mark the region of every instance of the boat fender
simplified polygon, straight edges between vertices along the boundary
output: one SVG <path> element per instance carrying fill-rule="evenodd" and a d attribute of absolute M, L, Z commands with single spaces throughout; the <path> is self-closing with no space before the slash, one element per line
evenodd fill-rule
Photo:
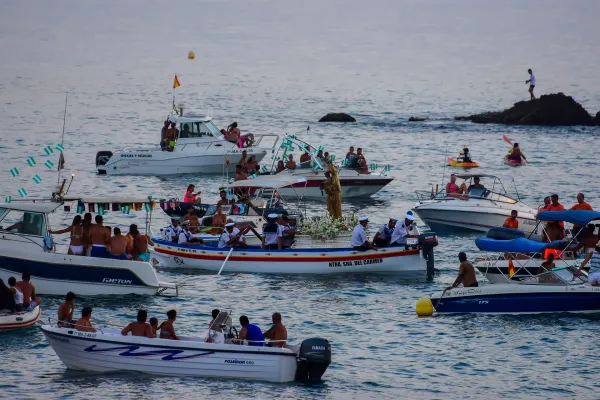
<path fill-rule="evenodd" d="M 309 382 L 316 382 L 320 381 L 322 376 L 325 372 L 331 363 L 331 345 L 326 339 L 320 338 L 311 338 L 303 341 L 297 355 L 297 367 L 295 379 L 298 381 Z"/>
<path fill-rule="evenodd" d="M 430 299 L 425 297 L 423 297 L 418 300 L 416 304 L 416 314 L 420 317 L 427 317 L 432 315 L 434 310 L 433 309 L 433 305 Z"/>

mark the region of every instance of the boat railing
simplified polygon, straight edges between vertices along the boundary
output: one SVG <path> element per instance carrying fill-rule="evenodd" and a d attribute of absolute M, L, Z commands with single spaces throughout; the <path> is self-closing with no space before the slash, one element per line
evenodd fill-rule
<path fill-rule="evenodd" d="M 448 198 L 445 192 L 446 191 L 441 191 L 436 194 L 436 193 L 432 191 L 418 190 L 416 191 L 415 191 L 418 201 L 440 200 Z"/>

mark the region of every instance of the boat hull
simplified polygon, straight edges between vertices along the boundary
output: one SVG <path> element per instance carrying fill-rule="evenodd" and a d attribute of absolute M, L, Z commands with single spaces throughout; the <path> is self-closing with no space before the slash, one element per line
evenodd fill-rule
<path fill-rule="evenodd" d="M 504 164 L 511 166 L 519 166 L 526 165 L 526 161 L 522 160 L 521 161 L 513 160 L 506 158 L 504 158 Z"/>
<path fill-rule="evenodd" d="M 40 319 L 42 311 L 39 305 L 30 311 L 17 313 L 6 313 L 4 312 L 0 313 L 0 332 L 5 331 L 13 330 L 28 327 L 34 324 Z"/>
<path fill-rule="evenodd" d="M 526 314 L 549 313 L 600 313 L 600 287 L 594 287 L 582 285 L 572 286 L 553 286 L 510 284 L 499 284 L 472 288 L 458 288 L 446 291 L 442 297 L 440 292 L 430 298 L 437 313 L 472 313 L 495 314 Z"/>
<path fill-rule="evenodd" d="M 301 274 L 367 273 L 374 272 L 406 272 L 416 275 L 426 274 L 426 261 L 420 256 L 420 250 L 405 250 L 399 246 L 372 251 L 359 252 L 353 249 L 311 249 L 267 250 L 253 248 L 249 249 L 235 249 L 227 261 L 222 273 L 232 273 Z M 191 246 L 179 245 L 160 240 L 154 240 L 156 244 L 152 254 L 156 266 L 163 268 L 187 268 L 218 272 L 231 249 L 217 249 L 206 246 Z"/>
<path fill-rule="evenodd" d="M 44 335 L 62 362 L 70 369 L 86 371 L 105 372 L 127 371 L 170 376 L 190 376 L 257 380 L 277 382 L 288 382 L 294 380 L 297 366 L 296 354 L 289 349 L 206 343 L 197 339 L 183 340 L 150 339 L 141 337 L 121 336 L 117 331 L 112 334 L 104 333 L 79 332 L 73 329 L 42 326 Z"/>
<path fill-rule="evenodd" d="M 475 168 L 479 167 L 478 163 L 474 162 L 460 162 L 454 159 L 450 158 L 448 158 L 448 166 L 457 167 L 466 169 Z"/>

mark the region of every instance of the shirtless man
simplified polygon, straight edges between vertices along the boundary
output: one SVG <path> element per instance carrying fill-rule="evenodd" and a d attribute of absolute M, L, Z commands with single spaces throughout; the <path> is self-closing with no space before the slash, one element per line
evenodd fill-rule
<path fill-rule="evenodd" d="M 459 269 L 459 274 L 455 281 L 452 285 L 447 287 L 445 290 L 449 290 L 457 287 L 461 282 L 463 285 L 463 287 L 475 287 L 479 286 L 476 277 L 475 270 L 472 264 L 467 261 L 467 257 L 464 252 L 460 252 L 458 256 L 459 260 L 461 263 Z"/>
<path fill-rule="evenodd" d="M 220 198 L 220 199 L 217 203 L 217 205 L 230 205 L 235 203 L 233 199 L 229 200 L 228 198 L 227 200 L 227 194 L 225 190 L 221 190 L 219 194 Z"/>
<path fill-rule="evenodd" d="M 73 315 L 75 307 L 74 304 L 76 296 L 73 292 L 68 292 L 66 295 L 65 302 L 59 307 L 58 312 L 58 316 L 59 326 L 72 327 L 68 323 L 73 322 Z"/>
<path fill-rule="evenodd" d="M 238 126 L 237 122 L 233 122 L 232 124 L 228 126 L 227 130 L 229 134 L 229 141 L 232 143 L 237 143 L 240 137 L 241 131 L 236 127 Z"/>
<path fill-rule="evenodd" d="M 110 234 L 107 229 L 103 225 L 103 218 L 100 214 L 95 217 L 96 224 L 92 224 L 89 229 L 89 239 L 92 246 L 90 257 L 107 258 L 107 253 L 106 247 L 110 242 Z"/>
<path fill-rule="evenodd" d="M 304 152 L 300 157 L 300 164 L 301 168 L 305 168 L 309 166 L 311 160 L 310 153 L 309 155 L 310 149 L 308 145 L 307 145 Z"/>
<path fill-rule="evenodd" d="M 185 222 L 187 221 L 192 228 L 190 228 L 192 232 L 196 232 L 200 224 L 199 218 L 197 217 L 195 209 L 192 207 L 188 208 L 187 213 L 184 217 L 183 220 Z"/>
<path fill-rule="evenodd" d="M 76 323 L 76 327 L 77 331 L 90 332 L 96 332 L 96 329 L 93 328 L 91 322 L 92 307 L 84 307 L 82 310 L 82 316 Z"/>
<path fill-rule="evenodd" d="M 288 155 L 288 160 L 285 166 L 285 168 L 291 170 L 295 170 L 296 168 L 296 164 L 294 160 L 293 159 L 293 155 L 291 154 Z"/>
<path fill-rule="evenodd" d="M 178 131 L 176 128 L 176 124 L 173 122 L 171 122 L 171 126 L 168 128 L 166 132 L 167 150 L 171 152 L 174 150 L 175 142 L 177 137 Z"/>
<path fill-rule="evenodd" d="M 30 311 L 42 302 L 41 298 L 36 297 L 36 293 L 35 286 L 30 283 L 30 276 L 29 272 L 25 271 L 22 275 L 22 281 L 17 282 L 16 286 L 20 289 L 24 296 L 23 300 L 23 304 L 25 311 Z"/>
<path fill-rule="evenodd" d="M 138 230 L 136 225 L 133 232 L 130 227 L 130 233 L 134 241 L 129 241 L 131 248 L 131 252 L 132 258 L 136 261 L 150 262 L 150 254 L 148 251 L 148 244 L 154 246 L 154 242 L 150 239 L 149 235 L 141 234 Z"/>
<path fill-rule="evenodd" d="M 176 340 L 180 340 L 180 338 L 175 334 L 174 325 L 173 325 L 176 320 L 176 310 L 168 310 L 167 315 L 168 319 L 161 324 L 160 330 L 160 334 L 159 338 L 163 339 Z"/>
<path fill-rule="evenodd" d="M 114 229 L 114 236 L 111 238 L 107 248 L 110 253 L 110 258 L 124 260 L 132 259 L 128 254 L 131 249 L 129 247 L 129 239 L 121 234 L 120 228 L 116 227 Z"/>
<path fill-rule="evenodd" d="M 538 269 L 537 274 L 541 274 L 545 272 L 550 271 L 555 268 L 554 259 L 555 258 L 554 253 L 548 253 L 547 260 L 542 263 Z M 549 283 L 554 282 L 557 280 L 550 274 L 545 274 L 538 277 L 538 283 Z"/>
<path fill-rule="evenodd" d="M 127 336 L 130 331 L 132 336 L 138 336 L 151 338 L 155 337 L 152 331 L 151 325 L 146 322 L 147 318 L 147 310 L 139 310 L 137 316 L 137 321 L 128 324 L 121 332 L 122 335 Z"/>
<path fill-rule="evenodd" d="M 239 163 L 236 167 L 235 181 L 246 180 L 248 180 L 248 174 L 245 172 L 240 164 Z"/>
<path fill-rule="evenodd" d="M 281 314 L 277 312 L 272 315 L 273 326 L 265 332 L 264 331 L 264 336 L 272 341 L 272 344 L 270 341 L 269 346 L 274 347 L 285 347 L 287 339 L 287 331 L 285 327 L 281 321 Z"/>

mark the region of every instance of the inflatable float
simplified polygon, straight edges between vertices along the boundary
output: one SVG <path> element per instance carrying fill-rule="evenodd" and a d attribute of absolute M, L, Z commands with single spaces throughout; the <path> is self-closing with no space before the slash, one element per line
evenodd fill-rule
<path fill-rule="evenodd" d="M 41 310 L 40 306 L 37 306 L 30 311 L 24 312 L 11 313 L 7 310 L 0 310 L 0 332 L 3 331 L 27 327 L 32 325 L 36 323 L 41 316 Z"/>
<path fill-rule="evenodd" d="M 470 168 L 474 168 L 479 167 L 478 163 L 474 162 L 460 162 L 451 158 L 448 158 L 448 165 L 453 167 Z"/>

